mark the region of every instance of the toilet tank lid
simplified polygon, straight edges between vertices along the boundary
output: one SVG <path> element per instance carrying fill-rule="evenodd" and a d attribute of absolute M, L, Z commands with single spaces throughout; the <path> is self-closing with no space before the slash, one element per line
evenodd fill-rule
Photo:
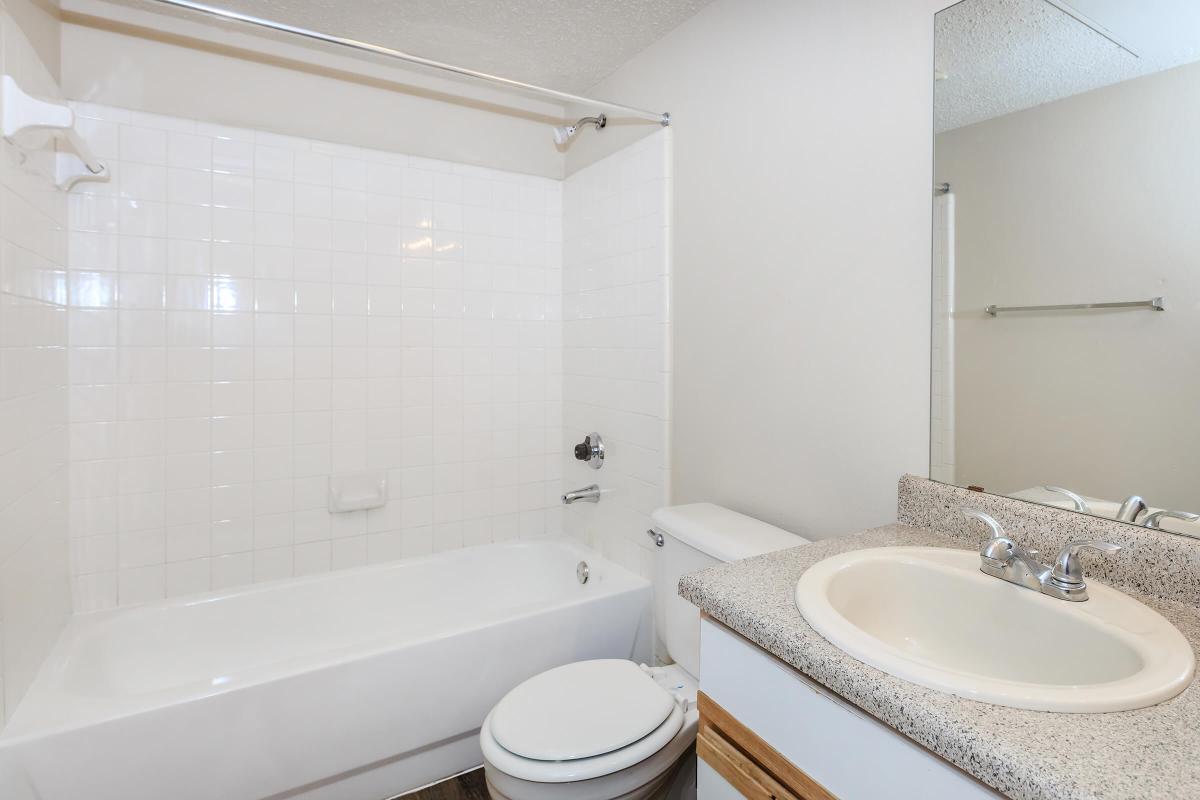
<path fill-rule="evenodd" d="M 753 518 L 711 503 L 696 503 L 661 508 L 653 513 L 652 520 L 658 530 L 720 561 L 734 561 L 808 543 L 807 539 Z"/>

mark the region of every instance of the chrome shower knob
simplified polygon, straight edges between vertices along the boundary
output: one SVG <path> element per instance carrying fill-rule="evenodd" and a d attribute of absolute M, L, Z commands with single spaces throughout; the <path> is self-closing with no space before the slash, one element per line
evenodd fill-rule
<path fill-rule="evenodd" d="M 575 459 L 586 463 L 594 469 L 599 469 L 603 466 L 605 455 L 605 448 L 601 437 L 598 433 L 592 432 L 585 437 L 584 441 L 574 446 L 574 455 Z"/>

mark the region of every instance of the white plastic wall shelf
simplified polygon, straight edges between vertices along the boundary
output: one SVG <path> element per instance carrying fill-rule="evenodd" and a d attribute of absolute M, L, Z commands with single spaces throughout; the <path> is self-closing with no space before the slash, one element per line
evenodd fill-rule
<path fill-rule="evenodd" d="M 5 139 L 20 147 L 23 136 L 31 132 L 47 132 L 68 146 L 69 152 L 58 147 L 55 156 L 55 180 L 60 188 L 67 191 L 78 182 L 84 180 L 108 180 L 109 174 L 105 165 L 94 156 L 75 130 L 75 116 L 73 110 L 65 104 L 40 99 L 27 94 L 12 76 L 5 74 L 0 81 L 0 129 Z"/>

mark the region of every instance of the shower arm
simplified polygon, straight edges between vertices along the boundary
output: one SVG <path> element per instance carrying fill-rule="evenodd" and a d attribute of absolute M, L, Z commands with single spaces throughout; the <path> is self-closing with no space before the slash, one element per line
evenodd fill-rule
<path fill-rule="evenodd" d="M 391 48 L 319 32 L 189 0 L 151 0 L 157 4 L 179 8 L 223 19 L 290 34 L 347 48 L 391 58 L 413 64 L 552 98 L 559 101 L 585 105 L 598 106 L 666 126 L 670 124 L 670 113 L 652 111 L 585 97 L 522 82 L 418 56 Z"/>

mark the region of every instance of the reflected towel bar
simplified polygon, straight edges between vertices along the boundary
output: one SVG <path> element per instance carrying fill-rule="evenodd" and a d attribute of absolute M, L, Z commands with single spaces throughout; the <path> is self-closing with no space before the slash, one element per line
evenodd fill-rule
<path fill-rule="evenodd" d="M 992 305 L 986 306 L 984 310 L 989 315 L 993 317 L 1002 312 L 1025 312 L 1104 309 L 1133 308 L 1144 308 L 1157 311 L 1165 311 L 1164 298 L 1160 296 L 1141 301 L 1072 304 L 1029 306 L 1012 306 L 1008 307 Z"/>

